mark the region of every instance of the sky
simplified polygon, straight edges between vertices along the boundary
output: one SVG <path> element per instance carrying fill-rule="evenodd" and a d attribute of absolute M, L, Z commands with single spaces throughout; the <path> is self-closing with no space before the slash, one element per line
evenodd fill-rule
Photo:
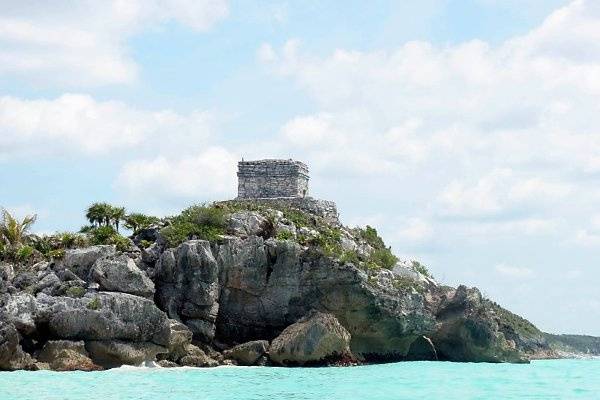
<path fill-rule="evenodd" d="M 107 201 L 132 210 L 167 216 L 193 203 L 233 198 L 236 194 L 236 162 L 241 159 L 292 158 L 307 162 L 311 172 L 310 195 L 337 202 L 343 223 L 352 226 L 369 224 L 376 227 L 398 256 L 424 262 L 439 282 L 480 287 L 482 293 L 549 332 L 600 334 L 600 2 L 593 0 L 518 0 L 292 1 L 206 0 L 0 1 L 0 205 L 19 215 L 38 213 L 37 232 L 76 230 L 86 223 L 83 210 L 93 201 Z"/>

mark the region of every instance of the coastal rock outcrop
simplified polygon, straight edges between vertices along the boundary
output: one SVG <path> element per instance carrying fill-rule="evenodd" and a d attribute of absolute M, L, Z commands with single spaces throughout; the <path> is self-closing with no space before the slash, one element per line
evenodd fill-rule
<path fill-rule="evenodd" d="M 223 352 L 224 358 L 235 360 L 240 365 L 244 365 L 248 366 L 257 364 L 267 353 L 269 346 L 269 342 L 265 340 L 257 340 L 254 341 L 243 343 Z"/>
<path fill-rule="evenodd" d="M 50 369 L 57 371 L 90 371 L 101 370 L 102 368 L 93 362 L 85 348 L 85 343 L 82 341 L 76 341 L 58 340 L 56 341 L 48 341 L 36 357 L 39 362 L 47 363 Z"/>
<path fill-rule="evenodd" d="M 206 213 L 201 221 L 214 219 L 216 225 L 195 225 L 190 234 L 183 235 L 167 220 L 154 230 L 155 244 L 141 239 L 119 250 L 110 245 L 65 250 L 63 256 L 22 266 L 0 264 L 0 369 L 92 370 L 157 360 L 159 365 L 205 367 L 223 364 L 256 365 L 326 365 L 331 363 L 433 360 L 492 362 L 525 362 L 536 355 L 553 356 L 544 335 L 534 325 L 483 297 L 476 288 L 442 286 L 433 280 L 423 266 L 414 261 L 398 261 L 374 229 L 346 228 L 339 223 L 336 212 L 315 212 L 299 203 L 322 207 L 311 200 L 272 199 L 261 203 L 250 200 L 219 203 L 209 210 L 195 208 Z"/>
<path fill-rule="evenodd" d="M 274 339 L 269 348 L 269 356 L 272 362 L 282 365 L 290 365 L 319 364 L 331 362 L 347 357 L 351 358 L 349 345 L 350 341 L 350 334 L 337 320 L 333 315 L 315 312 L 308 315 L 297 322 L 287 327 L 279 336 Z"/>
<path fill-rule="evenodd" d="M 151 298 L 154 294 L 155 290 L 154 284 L 150 278 L 142 271 L 138 268 L 133 259 L 125 255 L 107 257 L 99 259 L 93 264 L 90 272 L 91 280 L 99 284 L 100 290 L 127 293 L 143 297 L 147 297 Z"/>

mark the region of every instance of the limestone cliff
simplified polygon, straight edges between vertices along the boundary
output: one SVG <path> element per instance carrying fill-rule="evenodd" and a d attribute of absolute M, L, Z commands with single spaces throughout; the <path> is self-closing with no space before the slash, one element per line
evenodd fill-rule
<path fill-rule="evenodd" d="M 233 363 L 266 365 L 272 362 L 285 365 L 424 360 L 495 362 L 524 362 L 539 355 L 554 356 L 542 333 L 530 323 L 484 298 L 476 288 L 440 286 L 418 262 L 397 261 L 375 231 L 342 227 L 329 203 L 318 204 L 307 199 L 308 208 L 294 202 L 258 201 L 222 202 L 212 207 L 224 216 L 223 231 L 213 231 L 202 226 L 174 244 L 175 221 L 141 232 L 127 251 L 117 251 L 114 246 L 97 246 L 66 251 L 61 257 L 27 267 L 5 264 L 0 267 L 0 369 L 95 369 L 157 360 L 161 366 L 210 366 Z"/>

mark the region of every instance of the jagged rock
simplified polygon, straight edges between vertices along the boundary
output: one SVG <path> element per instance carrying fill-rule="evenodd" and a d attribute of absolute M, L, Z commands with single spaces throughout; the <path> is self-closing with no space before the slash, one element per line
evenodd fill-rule
<path fill-rule="evenodd" d="M 288 327 L 277 337 L 273 341 L 269 349 L 269 356 L 272 361 L 281 365 L 296 365 L 324 363 L 339 358 L 350 356 L 350 334 L 337 320 L 333 315 L 318 312 L 314 312 Z"/>
<path fill-rule="evenodd" d="M 494 314 L 484 303 L 480 292 L 474 288 L 470 289 L 461 285 L 455 290 L 445 295 L 437 315 L 438 324 L 436 330 L 431 337 L 437 351 L 438 357 L 442 360 L 478 362 L 526 362 L 521 353 L 514 348 L 514 343 L 510 344 L 500 330 Z"/>
<path fill-rule="evenodd" d="M 214 367 L 220 364 L 215 360 L 206 355 L 206 353 L 198 347 L 191 344 L 186 346 L 186 355 L 181 358 L 178 362 L 181 366 L 196 367 Z"/>
<path fill-rule="evenodd" d="M 61 281 L 57 275 L 53 272 L 49 272 L 41 277 L 39 277 L 38 283 L 33 286 L 32 292 L 34 293 L 43 292 L 47 294 L 51 294 L 61 285 Z"/>
<path fill-rule="evenodd" d="M 155 361 L 157 354 L 166 353 L 168 349 L 150 342 L 129 342 L 114 340 L 110 341 L 87 341 L 85 346 L 94 361 L 105 368 L 112 368 L 124 365 L 140 365 L 147 361 Z"/>
<path fill-rule="evenodd" d="M 165 250 L 157 264 L 156 269 L 157 288 L 156 299 L 160 307 L 168 313 L 169 317 L 183 321 L 192 331 L 199 340 L 211 341 L 214 336 L 215 327 L 214 323 L 216 319 L 219 307 L 218 301 L 220 290 L 218 279 L 218 266 L 207 241 L 199 240 L 194 240 L 183 243 L 176 249 Z"/>
<path fill-rule="evenodd" d="M 113 245 L 99 245 L 84 248 L 67 250 L 64 256 L 59 263 L 59 268 L 68 268 L 77 275 L 80 279 L 87 280 L 89 275 L 90 270 L 94 263 L 100 258 L 115 255 L 116 251 L 116 247 Z"/>
<path fill-rule="evenodd" d="M 180 366 L 176 363 L 172 361 L 166 360 L 159 360 L 157 363 L 157 365 L 163 368 L 171 368 L 178 367 Z"/>
<path fill-rule="evenodd" d="M 171 361 L 176 361 L 187 354 L 187 346 L 192 342 L 192 333 L 190 329 L 183 324 L 175 320 L 169 320 L 169 337 L 167 345 L 168 353 L 164 356 Z"/>
<path fill-rule="evenodd" d="M 388 271 L 379 272 L 390 276 L 389 285 L 374 285 L 365 273 L 353 265 L 340 263 L 291 241 L 264 240 L 258 236 L 231 240 L 219 246 L 217 259 L 221 269 L 219 308 L 216 337 L 226 342 L 272 339 L 280 332 L 313 309 L 331 312 L 352 334 L 351 346 L 353 355 L 365 360 L 385 360 L 406 354 L 410 344 L 416 336 L 430 333 L 434 326 L 435 319 L 431 309 L 426 306 L 423 296 L 416 291 L 401 291 L 390 282 L 394 275 Z"/>
<path fill-rule="evenodd" d="M 35 360 L 28 354 L 24 352 L 20 344 L 20 340 L 21 338 L 16 328 L 11 324 L 4 321 L 0 321 L 0 370 L 10 370 L 29 369 L 34 364 Z"/>
<path fill-rule="evenodd" d="M 232 359 L 241 365 L 255 365 L 267 352 L 269 346 L 269 342 L 265 340 L 258 340 L 256 341 L 247 342 L 236 346 L 224 352 L 223 356 L 228 359 Z"/>
<path fill-rule="evenodd" d="M 120 293 L 101 292 L 97 294 L 87 294 L 82 298 L 54 297 L 39 295 L 37 299 L 37 319 L 39 323 L 47 323 L 51 334 L 55 337 L 64 339 L 87 340 L 119 340 L 143 342 L 153 342 L 160 345 L 168 345 L 169 323 L 166 314 L 158 309 L 151 300 L 128 294 Z"/>
<path fill-rule="evenodd" d="M 90 272 L 91 279 L 99 284 L 101 290 L 127 293 L 144 297 L 152 297 L 155 291 L 154 284 L 144 272 L 140 270 L 132 259 L 125 255 L 107 257 L 99 259 L 95 262 Z"/>
<path fill-rule="evenodd" d="M 0 281 L 9 282 L 10 282 L 14 279 L 15 275 L 14 267 L 10 264 L 0 264 Z"/>
<path fill-rule="evenodd" d="M 4 304 L 0 311 L 4 316 L 8 322 L 15 326 L 18 331 L 26 335 L 33 333 L 36 328 L 35 317 L 36 315 L 37 305 L 35 297 L 26 293 L 19 293 L 5 298 Z"/>
<path fill-rule="evenodd" d="M 256 211 L 240 211 L 232 214 L 229 219 L 228 226 L 228 231 L 232 234 L 242 237 L 255 236 L 262 236 L 264 233 L 272 228 L 269 223 L 269 220 Z"/>
<path fill-rule="evenodd" d="M 86 371 L 90 371 L 101 370 L 102 368 L 94 363 L 90 358 L 87 352 L 83 341 L 73 341 L 59 340 L 57 341 L 48 341 L 44 346 L 37 356 L 38 361 L 47 363 L 50 369 L 57 371 L 73 371 L 77 370 Z"/>

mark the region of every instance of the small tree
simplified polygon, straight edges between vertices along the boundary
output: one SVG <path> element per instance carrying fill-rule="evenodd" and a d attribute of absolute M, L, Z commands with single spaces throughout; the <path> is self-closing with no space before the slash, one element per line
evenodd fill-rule
<path fill-rule="evenodd" d="M 132 230 L 134 235 L 138 233 L 141 229 L 145 229 L 153 224 L 155 224 L 160 220 L 156 217 L 150 216 L 140 213 L 133 213 L 125 216 L 124 220 L 125 224 L 125 227 Z"/>
<path fill-rule="evenodd" d="M 19 220 L 13 216 L 6 210 L 2 209 L 1 215 L 2 219 L 0 221 L 0 241 L 5 252 L 8 250 L 13 252 L 24 246 L 31 236 L 29 230 L 35 222 L 37 218 L 36 214 L 26 216 L 21 220 Z"/>
<path fill-rule="evenodd" d="M 110 206 L 110 212 L 109 210 L 110 218 L 110 219 L 114 225 L 115 228 L 117 232 L 119 231 L 119 227 L 120 221 L 124 219 L 126 215 L 125 208 L 123 207 L 118 207 Z"/>

